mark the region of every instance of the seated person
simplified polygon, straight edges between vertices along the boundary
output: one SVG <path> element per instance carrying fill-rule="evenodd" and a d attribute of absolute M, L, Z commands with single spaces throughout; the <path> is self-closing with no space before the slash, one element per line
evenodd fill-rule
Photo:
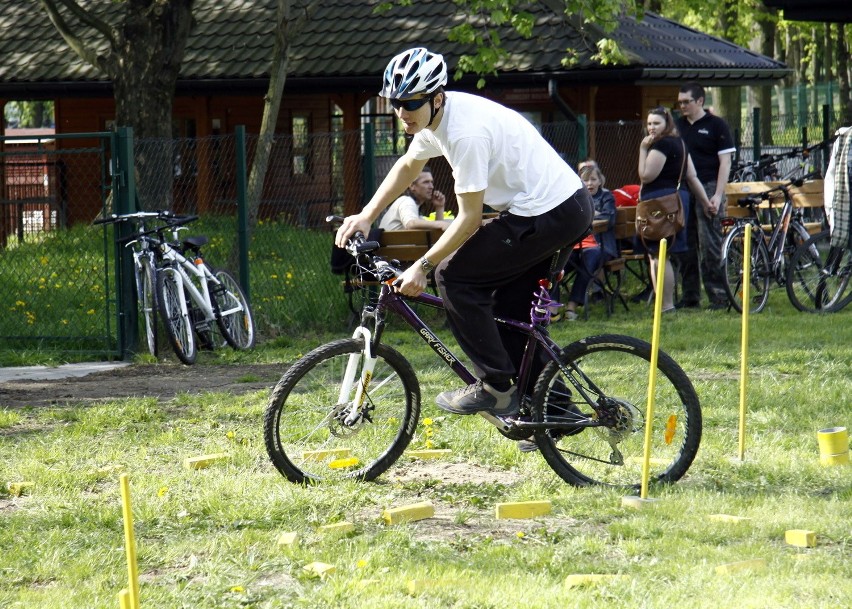
<path fill-rule="evenodd" d="M 439 228 L 444 231 L 451 222 L 444 218 L 445 196 L 439 191 L 434 189 L 433 175 L 428 167 L 425 167 L 416 180 L 410 185 L 405 194 L 396 199 L 387 209 L 379 222 L 379 228 L 385 230 L 424 229 Z M 425 217 L 430 206 L 435 215 L 434 221 Z"/>
<path fill-rule="evenodd" d="M 575 245 L 569 257 L 566 271 L 576 267 L 577 271 L 568 301 L 565 307 L 565 318 L 570 321 L 577 320 L 576 306 L 584 303 L 587 289 L 592 277 L 601 270 L 603 263 L 619 256 L 614 232 L 615 220 L 615 199 L 611 192 L 603 187 L 606 179 L 598 167 L 587 165 L 581 169 L 579 175 L 592 196 L 595 212 L 594 221 L 607 220 L 607 227 L 604 231 L 587 235 L 582 241 Z M 552 298 L 559 300 L 558 285 L 553 288 Z M 551 318 L 556 320 L 560 317 L 556 315 Z"/>

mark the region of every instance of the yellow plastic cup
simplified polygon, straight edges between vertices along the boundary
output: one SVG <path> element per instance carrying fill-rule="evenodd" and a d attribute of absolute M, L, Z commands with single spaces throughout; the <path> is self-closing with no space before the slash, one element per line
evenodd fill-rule
<path fill-rule="evenodd" d="M 843 465 L 849 463 L 849 445 L 848 432 L 845 427 L 833 427 L 820 430 L 817 434 L 817 438 L 820 450 L 820 461 L 822 465 Z"/>

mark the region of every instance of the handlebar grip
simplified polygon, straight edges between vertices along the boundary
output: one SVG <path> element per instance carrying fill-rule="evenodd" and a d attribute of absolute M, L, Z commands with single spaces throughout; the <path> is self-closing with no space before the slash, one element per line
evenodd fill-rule
<path fill-rule="evenodd" d="M 123 219 L 119 217 L 114 215 L 104 218 L 98 218 L 93 221 L 93 225 L 97 225 L 111 223 L 115 223 Z"/>
<path fill-rule="evenodd" d="M 753 195 L 743 197 L 738 200 L 738 206 L 743 207 L 747 207 L 752 205 L 756 205 L 760 203 L 761 198 Z"/>
<path fill-rule="evenodd" d="M 358 253 L 377 250 L 380 246 L 380 243 L 376 241 L 366 241 L 357 245 L 355 249 Z"/>

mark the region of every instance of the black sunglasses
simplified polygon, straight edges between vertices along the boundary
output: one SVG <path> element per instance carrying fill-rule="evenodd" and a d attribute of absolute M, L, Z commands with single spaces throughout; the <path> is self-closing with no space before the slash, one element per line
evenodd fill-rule
<path fill-rule="evenodd" d="M 403 109 L 409 112 L 416 111 L 432 99 L 433 99 L 434 95 L 430 95 L 423 98 L 402 100 L 398 99 L 390 99 L 390 103 L 395 110 Z"/>

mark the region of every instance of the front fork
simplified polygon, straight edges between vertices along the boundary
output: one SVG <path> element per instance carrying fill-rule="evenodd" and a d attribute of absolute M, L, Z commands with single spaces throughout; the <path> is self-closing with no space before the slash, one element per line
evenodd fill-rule
<path fill-rule="evenodd" d="M 355 387 L 355 393 L 351 403 L 348 399 L 352 391 L 361 358 L 361 353 L 354 353 L 350 354 L 343 380 L 341 384 L 338 400 L 338 404 L 349 404 L 344 417 L 344 424 L 348 426 L 355 425 L 361 417 L 363 404 L 366 398 L 366 393 L 373 375 L 377 359 L 373 353 L 370 330 L 360 325 L 353 334 L 353 338 L 361 338 L 364 342 L 364 362 L 360 369 L 360 376 L 359 381 Z"/>

